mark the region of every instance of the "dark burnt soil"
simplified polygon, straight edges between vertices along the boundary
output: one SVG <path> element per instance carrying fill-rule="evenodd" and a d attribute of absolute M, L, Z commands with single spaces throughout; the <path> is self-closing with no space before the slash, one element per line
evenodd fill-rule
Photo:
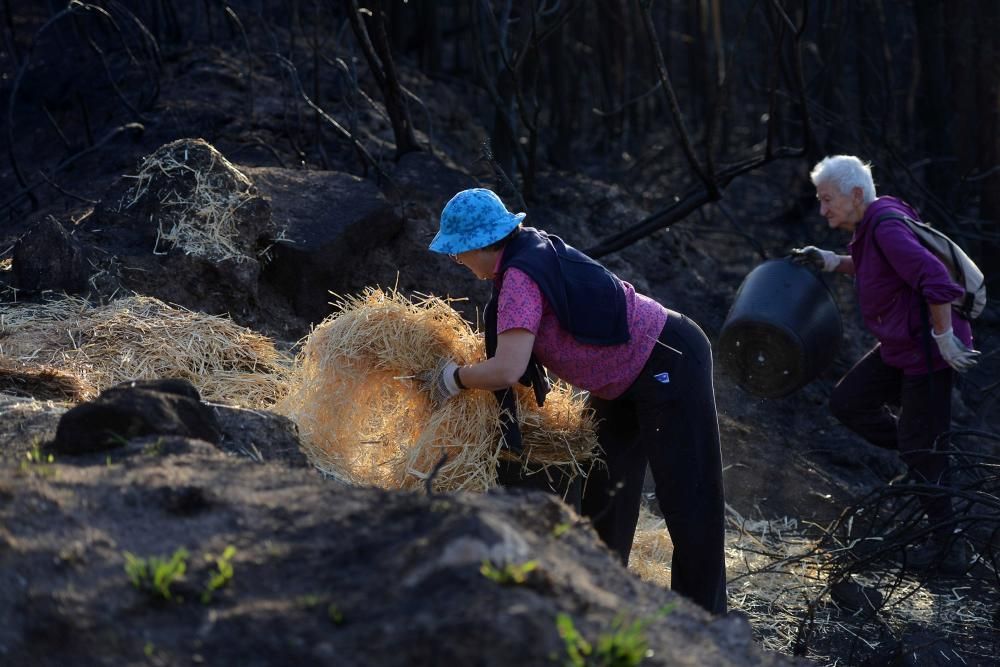
<path fill-rule="evenodd" d="M 288 664 L 372 665 L 542 665 L 569 659 L 567 645 L 556 625 L 560 613 L 581 638 L 626 637 L 626 627 L 638 621 L 648 642 L 646 664 L 791 665 L 776 654 L 765 654 L 753 645 L 749 626 L 741 618 L 716 619 L 658 587 L 646 585 L 626 572 L 599 543 L 591 528 L 554 497 L 538 493 L 439 496 L 347 487 L 321 477 L 313 470 L 233 456 L 203 441 L 172 437 L 138 439 L 113 452 L 61 459 L 52 463 L 27 461 L 24 447 L 5 436 L 0 483 L 0 656 L 10 665 L 139 664 L 283 665 Z M 126 566 L 130 555 L 168 559 L 182 549 L 186 572 L 157 589 L 148 578 L 133 578 Z M 208 585 L 221 572 L 220 557 L 232 568 L 218 587 Z M 504 563 L 521 567 L 521 579 L 504 578 Z M 498 564 L 492 577 L 482 573 L 484 561 Z M 6 404 L 10 414 L 22 414 L 16 404 Z"/>
<path fill-rule="evenodd" d="M 687 604 L 661 618 L 656 611 L 675 598 L 634 578 L 612 562 L 588 529 L 548 498 L 513 495 L 438 498 L 341 487 L 310 472 L 234 458 L 197 441 L 132 443 L 111 455 L 51 463 L 30 461 L 26 455 L 53 424 L 42 406 L 19 412 L 7 404 L 0 473 L 0 661 L 15 664 L 231 664 L 472 665 L 549 664 L 567 649 L 554 628 L 556 612 L 568 612 L 584 638 L 612 631 L 616 615 L 649 620 L 653 664 L 778 664 L 778 657 L 757 652 L 739 619 L 709 621 Z M 901 468 L 895 453 L 874 450 L 836 424 L 825 405 L 835 380 L 874 342 L 860 325 L 849 283 L 832 280 L 846 329 L 836 361 L 816 381 L 786 399 L 764 400 L 748 395 L 716 367 L 716 390 L 723 441 L 727 503 L 742 516 L 758 519 L 789 517 L 823 526 L 856 499 L 892 478 Z M 805 162 L 776 163 L 731 184 L 719 205 L 601 260 L 639 290 L 694 318 L 715 342 L 742 277 L 761 260 L 807 242 L 838 244 L 811 209 Z M 60 183 L 71 192 L 96 201 L 115 178 L 131 171 L 140 157 L 179 137 L 203 137 L 236 165 L 323 167 L 358 174 L 353 152 L 347 145 L 306 162 L 288 135 L 289 100 L 277 75 L 257 71 L 254 116 L 248 119 L 240 64 L 218 48 L 167 52 L 159 100 L 145 112 L 144 130 L 128 132 L 60 173 Z M 541 173 L 527 219 L 583 249 L 635 222 L 679 193 L 674 185 L 610 166 L 597 154 L 586 171 Z M 369 254 L 351 283 L 335 287 L 346 292 L 374 284 L 470 298 L 457 306 L 474 322 L 489 292 L 455 264 L 426 252 L 445 194 L 423 191 L 412 174 L 410 190 L 396 202 L 404 213 L 404 230 L 392 243 Z M 434 144 L 439 158 L 487 187 L 497 185 L 477 151 L 485 132 L 456 91 L 404 69 L 405 84 L 430 105 L 438 126 Z M 182 546 L 189 554 L 187 573 L 170 600 L 159 601 L 128 583 L 123 553 L 168 556 Z M 0 259 L 6 259 L 17 236 L 48 214 L 71 226 L 90 209 L 85 203 L 39 187 L 40 210 L 11 217 L 0 233 Z M 973 428 L 1000 428 L 999 413 L 975 391 L 997 374 L 994 354 L 955 391 L 956 422 Z M 478 572 L 483 556 L 512 554 L 540 563 L 523 584 L 501 586 Z M 255 316 L 261 330 L 288 346 L 308 330 L 308 322 L 289 328 L 285 306 L 263 302 Z M 212 567 L 204 558 L 217 555 L 233 544 L 233 579 L 206 604 L 199 600 Z M 821 655 L 870 657 L 855 636 L 865 625 L 845 619 L 848 630 L 827 637 Z M 360 111 L 357 128 L 392 169 L 385 120 L 373 111 Z M 965 594 L 997 599 L 989 580 L 970 579 Z M 30 152 L 40 162 L 58 159 L 60 151 L 40 139 Z M 996 329 L 976 330 L 985 350 L 997 340 Z M 31 119 L 19 120 L 18 132 L 32 133 Z M 12 184 L 10 168 L 3 166 L 0 182 Z M 983 627 L 984 645 L 996 634 Z M 755 628 L 757 639 L 775 629 Z"/>

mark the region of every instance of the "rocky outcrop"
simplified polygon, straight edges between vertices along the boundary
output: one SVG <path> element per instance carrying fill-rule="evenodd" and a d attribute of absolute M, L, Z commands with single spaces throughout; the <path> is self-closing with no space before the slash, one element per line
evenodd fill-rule
<path fill-rule="evenodd" d="M 123 175 L 110 186 L 82 227 L 90 243 L 114 258 L 104 270 L 114 271 L 122 288 L 211 314 L 227 313 L 244 323 L 256 312 L 262 253 L 274 235 L 270 208 L 251 180 L 204 139 L 181 139 L 168 143 L 142 159 L 133 173 Z"/>
<path fill-rule="evenodd" d="M 389 242 L 402 229 L 402 218 L 373 183 L 351 175 L 334 172 L 301 171 L 273 168 L 246 168 L 246 172 L 268 198 L 272 212 L 272 219 L 281 236 L 268 251 L 269 260 L 264 270 L 264 278 L 276 292 L 291 303 L 297 315 L 316 324 L 331 312 L 331 292 L 340 293 L 353 272 L 364 270 L 364 256 L 371 250 Z"/>
<path fill-rule="evenodd" d="M 33 292 L 49 290 L 71 293 L 80 293 L 86 291 L 88 284 L 89 268 L 84 247 L 62 224 L 52 217 L 45 217 L 29 230 L 13 247 L 13 264 L 14 284 L 18 289 Z"/>
<path fill-rule="evenodd" d="M 536 492 L 436 496 L 343 486 L 312 472 L 228 456 L 205 441 L 167 436 L 135 439 L 116 452 L 73 459 L 0 466 L 0 651 L 4 664 L 112 664 L 131 663 L 236 665 L 338 664 L 366 667 L 469 665 L 493 666 L 565 664 L 585 640 L 600 657 L 599 637 L 644 656 L 642 665 L 794 665 L 792 659 L 759 651 L 743 618 L 714 618 L 671 592 L 633 577 L 600 543 L 590 526 L 552 496 Z M 168 577 L 163 568 L 172 557 L 186 566 Z M 158 587 L 142 567 L 159 570 Z M 231 568 L 220 580 L 220 559 Z"/>
<path fill-rule="evenodd" d="M 472 176 L 447 164 L 442 157 L 425 151 L 415 151 L 403 155 L 395 165 L 391 174 L 396 193 L 402 200 L 427 206 L 432 216 L 436 219 L 445 203 L 459 191 L 480 186 Z"/>
<path fill-rule="evenodd" d="M 203 430 L 198 424 L 208 424 L 204 439 L 222 451 L 260 462 L 276 462 L 288 467 L 306 468 L 311 467 L 300 447 L 297 426 L 285 416 L 265 410 L 251 410 L 228 405 L 200 402 L 197 408 L 199 419 L 189 426 L 179 423 L 171 426 L 169 421 L 149 423 L 150 412 L 141 410 L 144 401 L 153 404 L 158 411 L 166 410 L 170 402 L 196 400 L 197 392 L 186 382 L 174 380 L 159 380 L 126 384 L 114 391 L 104 393 L 101 400 L 74 406 L 67 403 L 0 392 L 0 459 L 22 460 L 37 446 L 55 454 L 64 453 L 75 455 L 85 464 L 88 454 L 110 448 L 116 456 L 127 456 L 129 451 L 143 448 L 143 443 L 195 435 Z M 74 429 L 112 431 L 114 423 L 93 419 L 107 409 L 110 403 L 117 403 L 128 416 L 125 422 L 145 426 L 130 433 L 123 428 L 105 445 L 86 447 L 77 442 Z M 53 445 L 61 428 L 64 445 Z M 101 443 L 101 439 L 95 435 L 86 437 L 92 442 Z M 75 411 L 74 415 L 64 423 L 64 416 Z M 164 399 L 165 404 L 157 406 L 159 399 Z M 161 387 L 159 393 L 150 387 Z M 119 413 L 112 418 L 122 420 Z"/>
<path fill-rule="evenodd" d="M 287 417 L 272 412 L 246 409 L 233 406 L 227 406 L 212 404 L 212 409 L 219 426 L 222 436 L 218 444 L 221 449 L 259 461 L 278 462 L 293 467 L 310 467 L 308 460 L 300 447 L 298 429 L 295 423 Z"/>
<path fill-rule="evenodd" d="M 170 435 L 195 438 L 214 443 L 220 439 L 220 433 L 213 411 L 202 403 L 197 389 L 187 380 L 164 379 L 128 382 L 106 389 L 95 399 L 72 408 L 62 416 L 54 440 L 46 446 L 47 451 L 64 455 L 75 455 L 110 450 L 125 444 L 132 439 L 144 436 Z"/>

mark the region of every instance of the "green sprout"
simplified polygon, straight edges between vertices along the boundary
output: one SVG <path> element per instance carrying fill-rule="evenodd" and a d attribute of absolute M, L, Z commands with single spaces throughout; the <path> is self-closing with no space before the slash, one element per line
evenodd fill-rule
<path fill-rule="evenodd" d="M 306 594 L 298 596 L 295 600 L 295 605 L 311 610 L 324 604 L 327 617 L 331 623 L 337 626 L 342 625 L 345 621 L 345 615 L 335 602 L 327 602 L 330 596 L 315 594 Z"/>
<path fill-rule="evenodd" d="M 431 502 L 430 507 L 430 511 L 435 513 L 440 512 L 447 512 L 451 510 L 453 506 L 449 500 L 445 499 L 436 499 Z"/>
<path fill-rule="evenodd" d="M 323 599 L 319 594 L 305 594 L 297 597 L 295 600 L 296 605 L 309 609 L 316 607 L 322 603 Z"/>
<path fill-rule="evenodd" d="M 571 524 L 563 522 L 555 525 L 552 531 L 552 537 L 558 538 L 565 534 L 571 529 Z"/>
<path fill-rule="evenodd" d="M 344 624 L 344 615 L 335 603 L 329 603 L 327 610 L 327 614 L 330 620 L 333 624 L 338 626 Z"/>
<path fill-rule="evenodd" d="M 158 438 L 152 443 L 143 448 L 143 454 L 150 457 L 162 456 L 164 453 L 164 441 L 162 437 Z"/>
<path fill-rule="evenodd" d="M 146 592 L 155 598 L 161 598 L 167 600 L 173 599 L 170 589 L 171 585 L 182 578 L 186 572 L 188 552 L 183 548 L 178 548 L 169 559 L 163 557 L 151 556 L 147 558 L 141 558 L 130 552 L 124 552 L 126 573 L 130 581 L 135 588 Z"/>
<path fill-rule="evenodd" d="M 228 545 L 220 556 L 216 557 L 206 554 L 205 559 L 209 562 L 215 562 L 216 569 L 210 573 L 210 577 L 202 594 L 202 604 L 208 604 L 211 600 L 215 591 L 228 585 L 233 576 L 234 572 L 231 560 L 235 556 L 236 550 L 234 546 Z"/>
<path fill-rule="evenodd" d="M 594 644 L 586 640 L 575 627 L 571 617 L 564 613 L 559 613 L 556 618 L 557 631 L 564 642 L 567 658 L 565 667 L 635 667 L 641 664 L 643 659 L 652 655 L 645 634 L 645 629 L 654 618 L 666 616 L 676 608 L 676 602 L 663 607 L 651 618 L 640 619 L 630 623 L 620 616 L 613 620 L 610 632 L 602 633 Z"/>
<path fill-rule="evenodd" d="M 592 646 L 576 629 L 570 616 L 565 613 L 559 613 L 556 618 L 556 625 L 559 635 L 563 639 L 567 655 L 566 667 L 585 667 L 587 663 L 587 658 L 592 652 Z"/>
<path fill-rule="evenodd" d="M 528 573 L 538 568 L 538 562 L 534 559 L 521 564 L 506 564 L 502 568 L 498 568 L 489 561 L 483 560 L 480 570 L 481 574 L 492 581 L 501 585 L 518 584 L 522 584 L 526 582 Z"/>
<path fill-rule="evenodd" d="M 611 632 L 603 634 L 599 637 L 595 649 L 595 656 L 602 667 L 636 667 L 649 653 L 648 642 L 645 636 L 645 627 L 649 624 L 647 620 L 640 619 L 630 623 L 619 617 L 613 621 Z"/>
<path fill-rule="evenodd" d="M 35 444 L 32 449 L 26 452 L 26 458 L 29 463 L 37 464 L 48 463 L 54 463 L 55 459 L 52 453 L 45 454 L 41 450 L 40 445 Z"/>
<path fill-rule="evenodd" d="M 36 441 L 31 450 L 25 451 L 25 460 L 21 461 L 20 468 L 23 474 L 32 471 L 45 475 L 50 476 L 55 474 L 55 469 L 51 466 L 55 462 L 55 458 L 53 454 L 43 452 L 40 445 Z"/>

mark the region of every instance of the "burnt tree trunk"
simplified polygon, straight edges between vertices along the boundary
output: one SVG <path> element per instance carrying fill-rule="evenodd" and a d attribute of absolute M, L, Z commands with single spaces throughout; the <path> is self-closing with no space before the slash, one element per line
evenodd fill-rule
<path fill-rule="evenodd" d="M 357 0 L 351 0 L 350 23 L 356 38 L 361 46 L 373 75 L 382 93 L 387 113 L 390 119 L 396 144 L 396 152 L 395 156 L 397 160 L 407 153 L 421 150 L 416 140 L 408 108 L 391 53 L 385 22 L 384 2 L 380 0 L 367 18 L 363 18 Z"/>
<path fill-rule="evenodd" d="M 981 193 L 979 216 L 988 228 L 983 230 L 995 238 L 1000 229 L 1000 6 L 993 0 L 981 0 L 978 4 L 978 19 L 975 26 L 975 42 L 979 56 L 977 65 L 973 70 L 976 75 L 975 94 L 973 106 L 978 116 L 974 125 L 978 134 L 975 144 L 979 149 L 975 166 L 978 174 L 987 174 L 978 189 Z M 1000 243 L 983 244 L 982 266 L 1000 267 Z"/>
<path fill-rule="evenodd" d="M 622 93 L 625 75 L 624 56 L 625 12 L 622 0 L 601 0 L 595 5 L 597 25 L 604 27 L 597 34 L 598 53 L 601 88 L 601 105 L 608 113 L 603 118 L 604 122 L 606 149 L 618 149 L 622 131 L 622 113 L 618 111 L 623 105 L 625 98 Z"/>
<path fill-rule="evenodd" d="M 943 198 L 956 185 L 954 163 L 942 161 L 954 154 L 954 132 L 950 93 L 952 89 L 946 58 L 946 45 L 949 41 L 947 30 L 947 18 L 950 12 L 948 3 L 938 0 L 927 0 L 913 4 L 917 26 L 922 76 L 917 108 L 918 115 L 922 122 L 923 147 L 928 161 L 926 172 L 926 183 L 931 190 Z"/>
<path fill-rule="evenodd" d="M 571 164 L 572 144 L 574 120 L 572 102 L 572 87 L 571 67 L 566 54 L 569 43 L 566 26 L 560 26 L 547 45 L 549 72 L 549 82 L 551 87 L 550 114 L 552 119 L 550 130 L 553 136 L 548 144 L 548 159 L 559 168 L 568 168 Z"/>

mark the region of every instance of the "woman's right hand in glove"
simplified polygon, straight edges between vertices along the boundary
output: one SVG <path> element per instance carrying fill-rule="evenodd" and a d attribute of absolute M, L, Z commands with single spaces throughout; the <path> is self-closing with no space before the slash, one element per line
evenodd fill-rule
<path fill-rule="evenodd" d="M 428 370 L 417 374 L 417 379 L 421 382 L 423 390 L 427 391 L 436 406 L 441 406 L 465 388 L 460 383 L 458 372 L 459 366 L 453 361 L 449 359 L 442 359 L 435 369 Z"/>
<path fill-rule="evenodd" d="M 836 270 L 839 266 L 841 262 L 840 258 L 835 252 L 818 248 L 814 246 L 810 245 L 802 248 L 796 248 L 791 251 L 791 257 L 794 262 L 800 264 L 807 264 L 825 272 L 831 272 Z"/>

